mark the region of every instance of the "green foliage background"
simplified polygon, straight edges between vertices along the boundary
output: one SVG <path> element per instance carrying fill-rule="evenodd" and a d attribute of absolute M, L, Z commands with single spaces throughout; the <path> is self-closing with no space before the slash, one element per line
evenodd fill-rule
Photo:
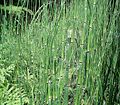
<path fill-rule="evenodd" d="M 119 105 L 120 103 L 120 48 L 120 18 L 119 20 L 120 12 L 120 6 L 119 0 L 77 0 L 71 1 L 70 8 L 66 8 L 63 0 L 59 8 L 55 7 L 51 14 L 53 15 L 52 21 L 47 7 L 48 3 L 43 4 L 43 9 L 38 9 L 38 11 L 34 12 L 26 7 L 22 6 L 6 5 L 0 5 L 1 14 L 5 11 L 5 13 L 0 24 L 0 67 L 0 105 L 67 105 Z M 29 22 L 27 16 L 32 16 L 32 18 Z M 43 20 L 39 20 L 41 15 Z"/>

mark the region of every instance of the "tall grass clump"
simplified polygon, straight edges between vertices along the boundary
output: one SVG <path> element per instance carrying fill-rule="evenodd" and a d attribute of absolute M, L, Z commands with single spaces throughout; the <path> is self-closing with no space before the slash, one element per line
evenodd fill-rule
<path fill-rule="evenodd" d="M 119 55 L 120 57 L 119 46 L 120 32 L 119 28 L 120 24 L 119 15 L 119 0 L 118 0 L 113 4 L 107 0 L 77 0 L 71 1 L 67 8 L 65 5 L 65 1 L 61 0 L 58 8 L 58 5 L 54 3 L 55 7 L 51 9 L 53 10 L 48 9 L 49 3 L 45 2 L 35 13 L 29 9 L 23 6 L 25 10 L 29 11 L 32 18 L 30 21 L 24 19 L 24 14 L 19 16 L 11 17 L 12 21 L 7 20 L 7 13 L 0 24 L 0 32 L 1 36 L 0 43 L 0 104 L 3 105 L 115 105 L 120 105 L 120 76 Z M 29 17 L 28 13 L 25 15 Z M 2 9 L 3 12 L 3 6 Z"/>

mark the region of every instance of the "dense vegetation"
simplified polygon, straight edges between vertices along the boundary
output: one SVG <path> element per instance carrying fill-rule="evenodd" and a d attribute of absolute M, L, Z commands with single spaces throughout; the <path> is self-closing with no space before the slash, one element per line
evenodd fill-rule
<path fill-rule="evenodd" d="M 28 3 L 24 0 L 15 0 L 14 3 L 7 0 L 2 0 L 5 2 L 0 1 L 0 45 L 0 105 L 120 105 L 120 27 L 120 0 L 61 0 L 60 4 L 57 0 L 53 2 L 49 2 L 46 0 L 30 0 Z"/>

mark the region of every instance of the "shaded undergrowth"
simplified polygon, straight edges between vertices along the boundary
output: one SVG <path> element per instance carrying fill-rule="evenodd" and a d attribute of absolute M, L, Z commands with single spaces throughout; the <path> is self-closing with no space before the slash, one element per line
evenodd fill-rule
<path fill-rule="evenodd" d="M 61 8 L 58 14 L 58 10 L 54 11 L 54 17 L 52 21 L 49 20 L 47 6 L 44 6 L 41 23 L 35 15 L 30 24 L 24 24 L 24 23 L 17 27 L 17 31 L 12 22 L 10 25 L 5 19 L 1 25 L 1 33 L 0 56 L 0 97 L 0 101 L 1 105 L 53 105 L 94 105 L 101 104 L 112 105 L 111 103 L 118 105 L 120 101 L 119 80 L 120 75 L 118 62 L 119 56 L 119 41 L 115 38 L 120 36 L 118 34 L 114 35 L 117 28 L 115 23 L 116 19 L 115 17 L 116 15 L 112 17 L 110 28 L 106 29 L 108 22 L 108 16 L 106 13 L 108 8 L 107 5 L 107 1 L 94 0 L 94 2 L 91 0 L 87 1 L 75 0 L 68 10 L 67 8 L 66 12 L 64 12 L 66 8 L 61 3 Z M 117 12 L 118 7 L 116 2 L 115 12 Z M 40 11 L 36 13 L 39 18 Z M 113 88 L 117 86 L 117 91 Z M 114 78 L 117 84 L 114 84 Z M 113 77 L 117 74 L 117 78 Z M 113 100 L 113 93 L 114 95 L 115 98 Z M 112 74 L 113 71 L 115 75 Z M 15 31 L 12 30 L 15 28 Z M 106 87 L 110 87 L 109 89 Z"/>

